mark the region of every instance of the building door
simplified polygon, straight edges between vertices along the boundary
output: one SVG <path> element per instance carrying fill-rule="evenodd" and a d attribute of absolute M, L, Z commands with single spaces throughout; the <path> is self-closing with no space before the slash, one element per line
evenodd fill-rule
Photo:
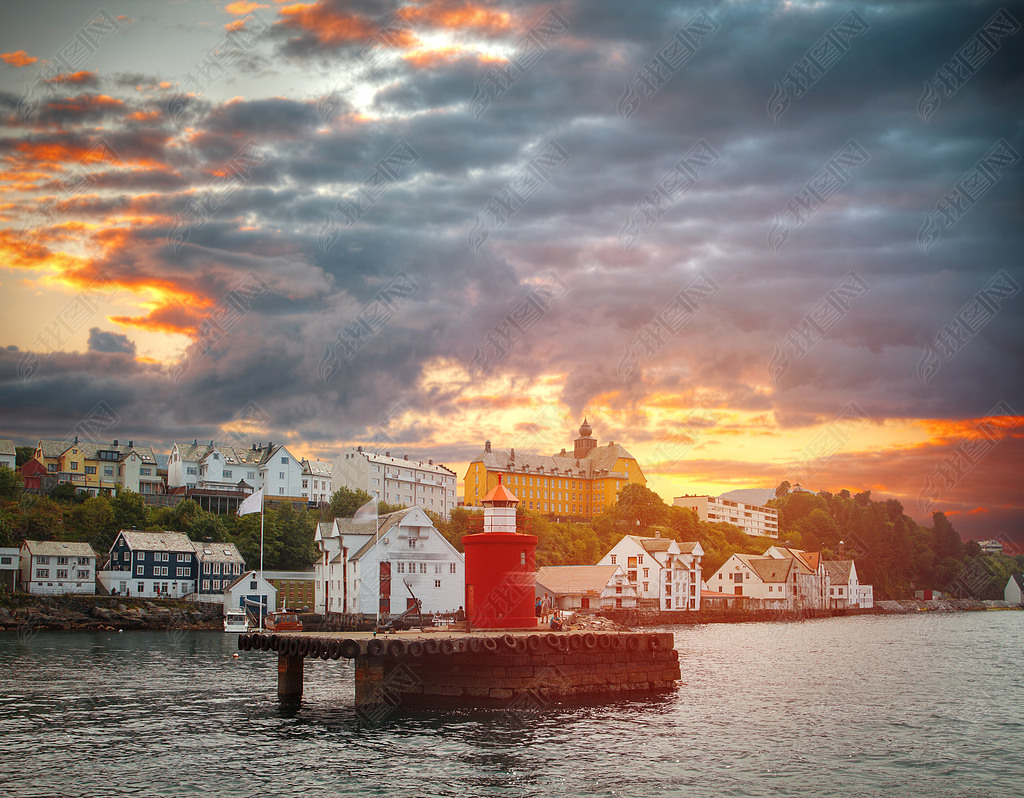
<path fill-rule="evenodd" d="M 390 614 L 391 578 L 391 565 L 390 561 L 380 562 L 379 573 L 379 610 L 381 614 Z"/>

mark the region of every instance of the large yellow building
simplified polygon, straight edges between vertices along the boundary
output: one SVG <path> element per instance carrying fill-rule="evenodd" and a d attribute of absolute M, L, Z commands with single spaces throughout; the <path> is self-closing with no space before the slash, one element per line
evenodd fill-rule
<path fill-rule="evenodd" d="M 490 441 L 486 441 L 484 450 L 470 462 L 464 481 L 464 502 L 467 507 L 479 507 L 483 498 L 498 484 L 499 477 L 519 498 L 521 507 L 555 517 L 592 518 L 616 503 L 617 492 L 627 484 L 634 483 L 646 486 L 646 480 L 636 459 L 623 447 L 612 442 L 604 446 L 599 446 L 586 419 L 579 430 L 572 454 L 563 449 L 559 454 L 548 456 L 516 453 L 514 449 L 493 452 Z"/>

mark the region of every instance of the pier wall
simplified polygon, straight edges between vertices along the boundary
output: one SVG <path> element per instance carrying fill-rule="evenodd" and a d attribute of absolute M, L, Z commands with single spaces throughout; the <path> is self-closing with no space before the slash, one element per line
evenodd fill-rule
<path fill-rule="evenodd" d="M 447 637 L 423 636 L 404 638 L 395 635 L 365 639 L 289 634 L 273 635 L 254 633 L 239 636 L 239 649 L 276 651 L 279 656 L 279 696 L 292 698 L 301 695 L 302 659 L 312 657 L 324 659 L 354 659 L 356 706 L 363 713 L 371 712 L 373 707 L 494 706 L 540 705 L 568 700 L 672 690 L 680 678 L 679 656 L 671 633 L 568 632 L 531 634 L 479 634 Z"/>

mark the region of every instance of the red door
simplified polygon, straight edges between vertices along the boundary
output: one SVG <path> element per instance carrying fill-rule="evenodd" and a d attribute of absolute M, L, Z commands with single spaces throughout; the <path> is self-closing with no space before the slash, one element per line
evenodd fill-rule
<path fill-rule="evenodd" d="M 379 591 L 380 597 L 379 602 L 379 610 L 381 614 L 390 614 L 391 576 L 391 563 L 388 561 L 380 563 L 380 587 Z"/>

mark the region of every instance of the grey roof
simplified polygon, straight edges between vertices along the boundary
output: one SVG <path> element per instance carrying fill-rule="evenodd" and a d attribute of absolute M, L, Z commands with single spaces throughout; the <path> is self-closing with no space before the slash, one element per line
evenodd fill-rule
<path fill-rule="evenodd" d="M 350 556 L 349 560 L 358 560 L 373 547 L 377 539 L 402 522 L 409 513 L 413 512 L 414 508 L 406 508 L 380 517 L 379 529 L 375 526 L 370 528 L 368 524 L 360 524 L 358 529 L 351 530 L 355 534 L 359 534 L 369 527 L 370 539 L 354 554 Z M 343 521 L 350 521 L 353 519 L 337 519 L 341 528 Z M 343 529 L 344 533 L 349 530 Z"/>
<path fill-rule="evenodd" d="M 606 471 L 609 475 L 622 473 L 613 471 L 616 461 L 620 458 L 635 460 L 632 455 L 619 444 L 611 444 L 590 449 L 585 457 L 577 458 L 570 454 L 549 456 L 519 453 L 513 454 L 512 450 L 483 451 L 470 462 L 482 462 L 488 470 L 528 473 L 542 473 L 550 475 L 562 475 L 587 479 L 602 475 Z"/>
<path fill-rule="evenodd" d="M 214 451 L 220 452 L 224 457 L 224 461 L 233 465 L 258 465 L 262 463 L 267 452 L 266 448 L 258 448 L 254 450 L 250 447 L 241 447 L 204 443 L 199 444 L 188 442 L 184 443 L 176 443 L 181 460 L 191 462 L 198 462 Z"/>
<path fill-rule="evenodd" d="M 96 554 L 88 543 L 78 542 L 46 541 L 38 541 L 24 540 L 23 544 L 31 556 L 64 556 L 87 557 L 96 557 Z"/>
<path fill-rule="evenodd" d="M 152 532 L 147 532 L 132 530 L 120 530 L 120 537 L 124 538 L 127 544 L 132 550 L 143 551 L 191 552 L 194 550 L 193 543 L 186 534 L 174 531 Z"/>
<path fill-rule="evenodd" d="M 836 584 L 849 582 L 854 561 L 852 560 L 840 560 L 836 561 L 825 561 L 825 565 L 831 581 Z"/>
<path fill-rule="evenodd" d="M 166 454 L 154 453 L 156 461 L 156 466 L 158 471 L 166 472 L 168 469 L 169 455 Z"/>
<path fill-rule="evenodd" d="M 5 439 L 0 439 L 0 455 L 7 455 L 12 456 L 16 455 L 16 452 L 13 440 Z"/>
<path fill-rule="evenodd" d="M 56 458 L 73 445 L 75 441 L 69 440 L 40 440 L 37 445 L 37 448 L 41 448 L 43 456 L 47 458 Z"/>
<path fill-rule="evenodd" d="M 191 541 L 192 545 L 200 562 L 245 562 L 235 544 L 224 542 L 201 542 Z"/>
<path fill-rule="evenodd" d="M 1011 577 L 1016 583 L 1022 592 L 1024 594 L 1024 574 L 1012 574 Z"/>
<path fill-rule="evenodd" d="M 751 557 L 744 561 L 757 575 L 763 582 L 772 583 L 781 583 L 787 581 L 794 562 L 792 559 L 780 559 L 760 557 Z"/>
<path fill-rule="evenodd" d="M 61 452 L 76 446 L 86 460 L 99 460 L 98 451 L 113 451 L 118 453 L 118 459 L 123 460 L 130 452 L 134 451 L 141 457 L 143 461 L 155 464 L 157 460 L 151 446 L 131 446 L 124 444 L 99 444 L 80 441 L 76 444 L 72 443 Z"/>
<path fill-rule="evenodd" d="M 309 472 L 311 475 L 321 477 L 332 477 L 332 465 L 330 462 L 315 460 L 304 460 L 302 463 L 304 470 Z"/>
<path fill-rule="evenodd" d="M 669 538 L 660 538 L 629 535 L 628 537 L 640 545 L 649 553 L 664 552 L 668 550 L 672 544 L 673 540 Z"/>

